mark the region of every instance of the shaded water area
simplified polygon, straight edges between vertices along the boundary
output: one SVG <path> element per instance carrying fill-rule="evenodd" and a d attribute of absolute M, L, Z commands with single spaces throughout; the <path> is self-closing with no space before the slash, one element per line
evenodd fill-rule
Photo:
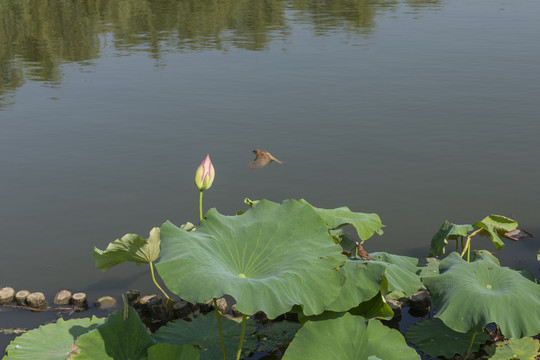
<path fill-rule="evenodd" d="M 378 213 L 386 226 L 384 235 L 365 242 L 366 251 L 385 251 L 418 257 L 427 255 L 431 238 L 445 219 L 455 223 L 473 223 L 492 213 L 512 217 L 536 237 L 507 245 L 498 255 L 503 265 L 525 267 L 539 275 L 536 253 L 540 245 L 539 137 L 540 91 L 540 1 L 468 1 L 233 0 L 214 1 L 198 0 L 100 0 L 86 1 L 4 0 L 0 2 L 0 223 L 2 230 L 0 253 L 0 285 L 45 292 L 50 300 L 60 288 L 87 292 L 91 301 L 101 295 L 118 295 L 132 288 L 154 293 L 147 267 L 124 264 L 102 273 L 95 269 L 92 251 L 127 233 L 137 233 L 146 238 L 150 229 L 168 220 L 179 225 L 198 218 L 197 191 L 193 184 L 195 169 L 209 152 L 217 173 L 213 187 L 205 193 L 205 205 L 230 216 L 244 207 L 243 198 L 279 200 L 303 197 L 318 208 L 348 206 L 354 211 Z M 0 311 L 0 327 L 31 327 L 55 318 L 55 314 L 24 314 Z M 256 170 L 248 169 L 255 148 L 265 149 L 284 162 Z M 473 247 L 495 250 L 488 238 L 473 240 Z M 11 338 L 0 334 L 1 350 Z"/>

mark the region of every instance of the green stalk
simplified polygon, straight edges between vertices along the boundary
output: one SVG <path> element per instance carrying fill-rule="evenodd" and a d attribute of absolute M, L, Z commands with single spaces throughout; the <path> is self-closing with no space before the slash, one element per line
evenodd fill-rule
<path fill-rule="evenodd" d="M 223 355 L 223 360 L 227 360 L 227 356 L 226 351 L 223 334 L 221 324 L 221 317 L 220 312 L 217 305 L 217 301 L 216 298 L 213 298 L 213 302 L 215 310 L 218 327 Z M 203 191 L 204 190 L 200 190 L 199 199 L 199 215 L 201 222 L 203 218 L 202 206 L 203 192 Z"/>
<path fill-rule="evenodd" d="M 242 326 L 240 339 L 236 356 L 236 360 L 239 360 L 241 355 L 241 352 L 245 335 L 246 326 L 247 320 L 247 316 L 244 314 L 242 314 Z"/>
<path fill-rule="evenodd" d="M 153 267 L 153 263 L 151 262 L 149 262 L 149 266 L 150 265 L 152 279 L 154 283 L 157 287 L 164 295 L 167 299 L 167 300 L 172 301 L 171 299 L 166 293 L 159 285 L 156 280 Z"/>
<path fill-rule="evenodd" d="M 203 194 L 203 190 L 200 190 L 199 199 L 199 217 L 201 221 L 203 219 L 202 202 Z"/>
<path fill-rule="evenodd" d="M 221 317 L 220 312 L 217 305 L 217 301 L 216 298 L 213 298 L 213 302 L 215 310 L 218 325 L 218 329 L 219 331 L 221 344 L 223 355 L 224 360 L 228 359 L 227 358 L 226 350 L 222 331 L 221 322 Z"/>
<path fill-rule="evenodd" d="M 467 253 L 467 261 L 470 262 L 470 245 L 472 237 L 479 233 L 482 229 L 477 229 L 477 230 L 473 232 L 467 236 L 467 240 L 464 248 L 461 254 L 461 257 L 462 259 L 465 254 L 466 251 Z"/>
<path fill-rule="evenodd" d="M 469 354 L 470 350 L 471 349 L 475 339 L 476 333 L 477 332 L 473 332 L 472 336 L 467 349 L 466 353 L 464 357 L 464 360 L 466 360 Z"/>

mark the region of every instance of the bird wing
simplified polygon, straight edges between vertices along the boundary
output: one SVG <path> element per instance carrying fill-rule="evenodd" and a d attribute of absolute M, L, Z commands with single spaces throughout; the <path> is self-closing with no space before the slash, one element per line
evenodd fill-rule
<path fill-rule="evenodd" d="M 271 159 L 268 157 L 263 157 L 259 156 L 249 164 L 249 167 L 253 169 L 257 169 L 263 167 L 267 165 L 271 162 Z"/>
<path fill-rule="evenodd" d="M 279 160 L 273 156 L 274 155 L 269 154 L 271 160 L 272 160 L 280 164 L 282 164 L 282 161 Z"/>

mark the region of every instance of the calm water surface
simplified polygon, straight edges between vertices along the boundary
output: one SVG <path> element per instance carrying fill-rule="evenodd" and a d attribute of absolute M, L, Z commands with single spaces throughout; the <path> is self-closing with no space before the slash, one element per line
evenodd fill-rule
<path fill-rule="evenodd" d="M 45 1 L 1 0 L 0 6 L 0 224 L 2 229 L 0 285 L 46 292 L 50 302 L 56 290 L 87 291 L 91 300 L 102 294 L 115 295 L 133 288 L 154 292 L 147 268 L 125 263 L 104 274 L 95 269 L 92 251 L 129 232 L 147 236 L 149 230 L 169 219 L 177 224 L 197 220 L 197 191 L 193 184 L 194 171 L 208 152 L 218 173 L 212 189 L 205 193 L 205 205 L 228 215 L 243 207 L 243 198 L 280 200 L 303 197 L 318 207 L 332 208 L 345 205 L 356 211 L 379 213 L 386 228 L 383 237 L 374 237 L 365 244 L 368 251 L 385 251 L 414 256 L 427 255 L 431 237 L 446 218 L 455 223 L 473 223 L 494 212 L 512 217 L 537 238 L 510 244 L 499 254 L 504 265 L 525 266 L 538 275 L 537 253 L 540 233 L 540 146 L 540 41 L 540 2 L 534 0 L 418 1 L 253 1 L 137 0 Z M 0 311 L 0 327 L 31 327 L 56 317 L 46 318 Z M 247 169 L 254 148 L 267 149 L 284 162 L 255 171 Z M 494 248 L 488 240 L 478 239 L 478 247 Z M 0 348 L 10 340 L 1 336 Z"/>

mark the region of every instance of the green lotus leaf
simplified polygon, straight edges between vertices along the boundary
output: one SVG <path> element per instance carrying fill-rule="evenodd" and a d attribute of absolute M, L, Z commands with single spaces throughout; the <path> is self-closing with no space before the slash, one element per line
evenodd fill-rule
<path fill-rule="evenodd" d="M 181 320 L 174 322 L 170 322 L 165 326 L 158 329 L 152 337 L 157 343 L 166 343 L 178 345 L 196 345 L 199 350 L 201 360 L 212 360 L 222 358 L 222 351 L 215 312 L 205 315 L 201 315 L 189 322 Z M 221 317 L 221 324 L 228 357 L 234 359 L 240 337 L 241 329 L 241 324 L 231 320 Z M 256 340 L 253 334 L 257 328 L 253 321 L 248 319 L 242 352 L 247 354 L 256 348 Z"/>
<path fill-rule="evenodd" d="M 39 328 L 29 331 L 11 341 L 6 350 L 7 354 L 3 359 L 7 360 L 30 359 L 60 359 L 65 360 L 68 356 L 71 348 L 77 337 L 94 329 L 105 321 L 105 318 L 98 318 L 94 316 L 90 318 L 73 319 L 65 321 L 61 318 L 54 323 L 40 326 Z"/>
<path fill-rule="evenodd" d="M 160 249 L 160 229 L 156 227 L 151 230 L 148 241 L 135 234 L 126 234 L 123 237 L 112 242 L 108 245 L 105 251 L 103 251 L 94 247 L 93 256 L 96 262 L 96 268 L 102 271 L 105 271 L 112 267 L 125 261 L 132 261 L 138 264 L 154 262 L 159 257 Z"/>
<path fill-rule="evenodd" d="M 357 245 L 357 241 L 348 236 L 344 234 L 338 238 L 339 245 L 343 248 L 343 253 L 349 257 L 351 257 L 356 256 L 358 247 Z"/>
<path fill-rule="evenodd" d="M 327 224 L 329 229 L 334 229 L 346 225 L 352 225 L 356 230 L 358 235 L 362 242 L 370 238 L 375 232 L 379 235 L 383 235 L 382 224 L 379 215 L 372 213 L 367 213 L 353 212 L 347 207 L 342 207 L 334 209 L 325 209 L 313 207 L 321 217 Z M 312 206 L 308 202 L 303 199 L 299 202 Z"/>
<path fill-rule="evenodd" d="M 420 260 L 421 264 L 419 262 L 420 268 L 419 266 L 419 270 L 417 273 L 419 277 L 421 277 L 435 275 L 439 274 L 439 268 L 440 260 L 434 257 L 427 257 L 429 258 L 424 258 Z"/>
<path fill-rule="evenodd" d="M 382 252 L 377 252 L 370 255 L 376 260 L 361 260 L 351 259 L 340 269 L 346 278 L 345 282 L 339 295 L 335 301 L 326 308 L 326 311 L 343 312 L 356 307 L 363 302 L 374 301 L 374 297 L 381 291 L 384 296 L 389 292 L 398 291 L 402 291 L 406 297 L 415 293 L 419 289 L 423 287 L 419 277 L 414 273 L 420 269 L 416 266 L 418 259 L 407 257 L 389 254 Z M 382 299 L 382 304 L 376 301 L 377 307 L 383 312 L 377 311 L 375 316 L 392 317 L 393 314 L 389 306 Z M 369 311 L 364 307 L 370 304 L 364 304 L 363 311 Z"/>
<path fill-rule="evenodd" d="M 326 308 L 327 311 L 342 312 L 347 311 L 365 301 L 372 299 L 380 291 L 382 284 L 382 279 L 386 269 L 386 265 L 376 262 L 369 262 L 357 260 L 350 260 L 340 269 L 346 278 L 345 282 L 339 295 L 335 301 Z"/>
<path fill-rule="evenodd" d="M 385 273 L 385 279 L 387 283 L 387 289 L 389 292 L 396 291 L 404 291 L 407 297 L 417 292 L 423 285 L 418 275 L 416 274 L 422 270 L 417 266 L 419 259 L 405 256 L 391 254 L 383 252 L 374 252 L 369 255 L 376 260 L 370 262 L 377 263 L 384 264 L 386 268 Z"/>
<path fill-rule="evenodd" d="M 531 271 L 527 269 L 520 268 L 518 269 L 513 269 L 517 271 L 521 274 L 521 275 L 534 283 L 538 283 L 538 282 L 534 275 Z"/>
<path fill-rule="evenodd" d="M 529 337 L 525 337 L 520 339 L 510 339 L 496 344 L 496 346 L 491 346 L 486 348 L 486 352 L 491 355 L 490 360 L 512 360 L 516 359 L 523 360 L 536 360 L 540 354 L 540 341 Z"/>
<path fill-rule="evenodd" d="M 502 332 L 506 337 L 519 338 L 538 334 L 540 330 L 540 312 L 537 307 L 540 302 L 540 285 L 534 283 L 524 277 L 517 271 L 504 267 L 500 267 L 491 257 L 484 253 L 478 253 L 475 261 L 470 263 L 464 260 L 456 253 L 451 253 L 448 257 L 441 261 L 439 269 L 440 275 L 423 277 L 423 281 L 431 295 L 435 307 L 439 310 L 435 317 L 440 318 L 447 326 L 456 331 L 461 332 L 475 331 L 480 333 L 483 327 L 489 323 L 495 322 L 499 325 Z"/>
<path fill-rule="evenodd" d="M 447 239 L 455 240 L 457 241 L 459 237 L 466 237 L 474 228 L 471 224 L 466 224 L 462 225 L 454 224 L 446 220 L 443 224 L 438 230 L 436 234 L 432 237 L 431 243 L 430 256 L 442 256 L 445 252 L 445 248 L 448 243 Z"/>
<path fill-rule="evenodd" d="M 490 215 L 480 221 L 483 223 L 492 225 L 495 230 L 500 234 L 503 235 L 507 232 L 517 229 L 518 225 L 517 221 L 504 216 L 498 215 Z"/>
<path fill-rule="evenodd" d="M 412 359 L 418 360 L 420 357 L 415 350 L 407 345 L 402 335 L 396 330 L 387 327 L 377 320 L 370 320 L 346 313 L 336 318 L 317 321 L 308 321 L 300 329 L 283 357 L 283 360 L 328 359 L 366 359 L 370 358 L 407 360 Z"/>
<path fill-rule="evenodd" d="M 391 308 L 387 303 L 384 297 L 381 292 L 378 292 L 373 298 L 367 301 L 363 302 L 354 308 L 349 310 L 350 313 L 354 315 L 359 315 L 365 318 L 375 318 L 389 320 L 393 318 L 394 314 L 393 310 Z"/>
<path fill-rule="evenodd" d="M 329 232 L 332 237 L 336 243 L 338 243 L 342 241 L 344 234 L 344 233 L 343 229 L 330 229 Z"/>
<path fill-rule="evenodd" d="M 497 215 L 490 215 L 473 225 L 478 228 L 483 230 L 478 235 L 485 236 L 489 236 L 496 247 L 499 250 L 503 248 L 505 244 L 500 238 L 500 236 L 505 236 L 506 233 L 517 228 L 518 224 L 515 220 L 503 216 Z"/>
<path fill-rule="evenodd" d="M 156 267 L 164 282 L 170 290 L 187 301 L 198 303 L 227 294 L 235 298 L 238 311 L 251 316 L 261 309 L 271 319 L 290 310 L 294 304 L 302 305 L 305 315 L 320 314 L 328 304 L 335 300 L 345 279 L 338 268 L 347 260 L 328 232 L 327 225 L 309 204 L 293 200 L 287 200 L 280 204 L 262 200 L 240 216 L 224 216 L 212 208 L 195 231 L 187 232 L 166 221 L 161 228 L 162 242 L 162 256 Z"/>
<path fill-rule="evenodd" d="M 75 342 L 77 348 L 70 358 L 74 360 L 88 360 L 125 359 L 138 360 L 147 359 L 147 349 L 154 344 L 145 326 L 140 319 L 138 314 L 133 308 L 120 309 L 110 315 L 106 322 L 100 325 L 94 330 L 79 337 Z"/>
<path fill-rule="evenodd" d="M 471 257 L 470 261 L 472 262 L 478 260 L 482 260 L 489 261 L 497 265 L 498 266 L 500 266 L 500 262 L 498 258 L 493 255 L 492 253 L 487 250 L 474 250 L 471 255 Z"/>
<path fill-rule="evenodd" d="M 473 331 L 465 333 L 456 332 L 448 327 L 439 319 L 428 319 L 416 323 L 408 328 L 405 332 L 406 339 L 417 346 L 424 353 L 434 357 L 442 356 L 446 358 L 452 358 L 456 354 L 464 355 L 473 336 Z M 491 338 L 486 333 L 482 333 L 475 336 L 471 350 L 475 352 L 479 350 L 480 345 L 484 344 Z"/>
<path fill-rule="evenodd" d="M 418 259 L 379 252 L 370 254 L 376 260 L 349 260 L 341 269 L 346 279 L 338 298 L 325 309 L 328 311 L 343 312 L 356 307 L 363 303 L 358 313 L 366 317 L 376 317 L 391 318 L 393 313 L 389 306 L 376 294 L 381 293 L 383 296 L 392 291 L 402 291 L 405 296 L 410 296 L 424 286 L 415 272 L 420 270 L 417 266 Z"/>
<path fill-rule="evenodd" d="M 298 322 L 282 321 L 279 322 L 274 322 L 265 327 L 257 332 L 258 341 L 260 342 L 260 346 L 256 347 L 258 352 L 275 352 L 288 346 L 301 326 Z"/>
<path fill-rule="evenodd" d="M 200 360 L 199 352 L 194 346 L 190 345 L 185 345 L 181 346 L 177 345 L 163 343 L 161 344 L 155 344 L 148 348 L 148 360 L 161 360 L 165 359 L 170 360 Z"/>

